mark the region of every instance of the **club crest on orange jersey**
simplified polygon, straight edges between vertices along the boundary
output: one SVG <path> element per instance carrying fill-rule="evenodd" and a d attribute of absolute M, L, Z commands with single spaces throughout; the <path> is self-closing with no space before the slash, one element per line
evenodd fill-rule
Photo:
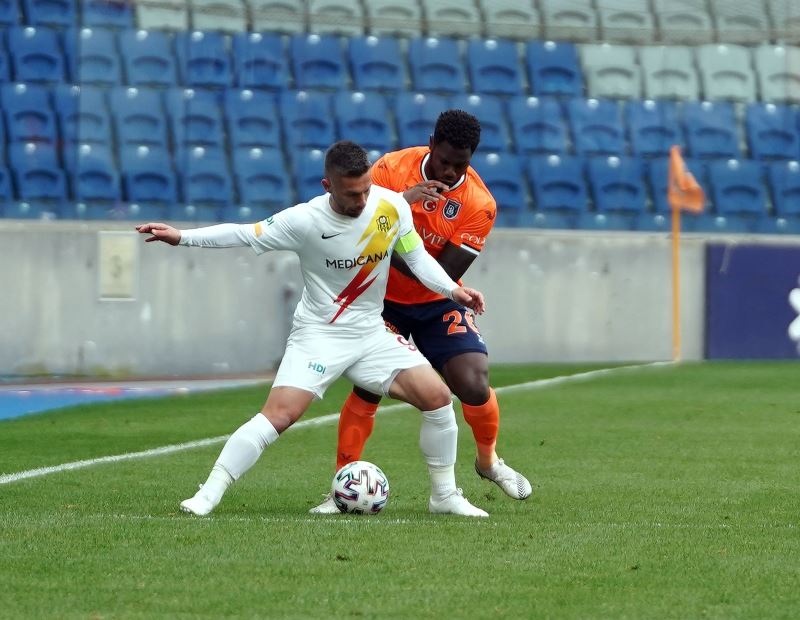
<path fill-rule="evenodd" d="M 461 207 L 461 203 L 453 199 L 448 199 L 443 208 L 442 214 L 445 219 L 452 220 L 456 218 L 459 212 Z"/>

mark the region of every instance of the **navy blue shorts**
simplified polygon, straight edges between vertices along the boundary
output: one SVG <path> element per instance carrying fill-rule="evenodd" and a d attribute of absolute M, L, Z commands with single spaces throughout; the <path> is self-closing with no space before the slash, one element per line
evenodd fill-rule
<path fill-rule="evenodd" d="M 390 329 L 406 338 L 413 338 L 414 343 L 423 355 L 430 361 L 432 366 L 440 372 L 447 361 L 453 357 L 463 353 L 472 352 L 488 353 L 485 343 L 475 323 L 473 311 L 448 299 L 421 304 L 400 304 L 384 300 L 383 318 Z"/>

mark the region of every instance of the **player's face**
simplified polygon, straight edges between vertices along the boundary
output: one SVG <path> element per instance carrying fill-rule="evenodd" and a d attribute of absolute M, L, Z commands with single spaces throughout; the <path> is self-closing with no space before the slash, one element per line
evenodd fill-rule
<path fill-rule="evenodd" d="M 371 185 L 370 171 L 359 177 L 352 177 L 333 175 L 322 179 L 323 188 L 332 195 L 330 199 L 332 209 L 339 214 L 355 218 L 361 214 L 366 205 Z"/>
<path fill-rule="evenodd" d="M 454 185 L 465 173 L 469 165 L 472 154 L 470 148 L 455 148 L 446 140 L 435 145 L 431 139 L 430 148 L 431 155 L 425 170 L 427 178 L 434 180 L 438 180 L 450 186 Z"/>

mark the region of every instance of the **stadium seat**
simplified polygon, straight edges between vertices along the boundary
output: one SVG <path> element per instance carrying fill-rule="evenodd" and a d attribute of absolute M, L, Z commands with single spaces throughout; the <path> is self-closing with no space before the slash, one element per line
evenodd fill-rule
<path fill-rule="evenodd" d="M 273 33 L 239 33 L 232 36 L 232 54 L 234 65 L 236 84 L 243 88 L 254 88 L 276 90 L 285 90 L 288 82 L 288 72 L 286 56 L 283 43 L 279 34 Z"/>
<path fill-rule="evenodd" d="M 306 0 L 246 0 L 250 8 L 253 31 L 261 32 L 301 33 L 306 31 L 305 17 L 306 13 Z"/>
<path fill-rule="evenodd" d="M 532 95 L 556 95 L 579 96 L 583 95 L 583 80 L 578 61 L 577 51 L 574 44 L 550 41 L 530 41 L 526 47 L 526 64 Z"/>
<path fill-rule="evenodd" d="M 105 27 L 121 29 L 134 27 L 133 4 L 123 0 L 82 0 L 78 5 L 81 11 L 81 22 L 84 26 L 95 27 Z"/>
<path fill-rule="evenodd" d="M 214 31 L 230 33 L 238 33 L 248 30 L 247 10 L 243 0 L 190 0 L 192 24 L 192 28 L 199 31 Z"/>
<path fill-rule="evenodd" d="M 769 20 L 762 2 L 751 3 L 737 2 L 730 2 L 730 0 L 710 0 L 711 10 L 716 25 L 717 37 L 720 42 L 752 44 L 764 41 L 769 38 L 770 29 Z"/>
<path fill-rule="evenodd" d="M 436 121 L 440 113 L 449 108 L 446 97 L 438 95 L 404 92 L 399 94 L 395 102 L 395 115 L 397 126 L 399 148 L 428 145 L 434 129 Z"/>
<path fill-rule="evenodd" d="M 2 37 L 0 34 L 0 83 L 11 81 L 11 72 L 10 61 L 6 52 L 4 42 L 2 41 Z"/>
<path fill-rule="evenodd" d="M 110 91 L 109 97 L 110 109 L 119 147 L 122 148 L 128 145 L 140 145 L 168 147 L 167 125 L 160 92 L 156 90 L 142 87 L 116 87 Z"/>
<path fill-rule="evenodd" d="M 149 85 L 168 87 L 177 84 L 176 62 L 171 50 L 170 42 L 165 32 L 141 30 L 125 30 L 120 33 L 119 42 L 121 55 L 125 69 L 127 83 L 132 86 Z"/>
<path fill-rule="evenodd" d="M 498 210 L 523 210 L 527 208 L 528 200 L 528 193 L 526 183 L 522 172 L 521 163 L 517 155 L 505 152 L 498 153 L 477 153 L 472 157 L 471 165 L 479 174 L 489 189 L 497 204 Z"/>
<path fill-rule="evenodd" d="M 587 155 L 618 155 L 625 152 L 625 133 L 617 103 L 609 100 L 587 99 L 571 99 L 567 105 L 567 115 L 574 140 L 575 149 L 578 154 Z"/>
<path fill-rule="evenodd" d="M 82 84 L 91 83 L 110 85 L 122 83 L 122 76 L 121 63 L 117 52 L 114 34 L 108 29 L 97 27 L 91 28 L 85 27 L 80 29 L 70 28 L 64 34 L 64 48 L 70 74 L 73 82 Z"/>
<path fill-rule="evenodd" d="M 179 73 L 183 84 L 187 86 L 195 86 L 221 88 L 227 87 L 232 84 L 231 63 L 227 50 L 225 36 L 218 32 L 211 32 L 193 31 L 193 32 L 177 32 L 174 37 L 174 42 Z"/>
<path fill-rule="evenodd" d="M 246 89 L 238 90 L 226 90 L 224 101 L 224 105 L 229 138 L 233 148 L 243 147 L 280 148 L 280 119 L 277 106 L 272 96 L 262 91 Z"/>
<path fill-rule="evenodd" d="M 525 41 L 541 37 L 542 23 L 538 10 L 534 7 L 533 3 L 516 0 L 479 0 L 479 5 L 485 17 L 486 34 L 490 37 L 497 38 L 506 38 Z"/>
<path fill-rule="evenodd" d="M 124 147 L 120 154 L 120 167 L 122 171 L 126 197 L 130 202 L 147 204 L 152 203 L 162 203 L 169 204 L 178 202 L 177 184 L 171 161 L 166 149 L 153 148 L 145 146 Z"/>
<path fill-rule="evenodd" d="M 451 106 L 456 109 L 460 109 L 472 114 L 479 120 L 481 127 L 481 137 L 479 149 L 483 151 L 504 151 L 509 150 L 509 136 L 501 99 L 491 95 L 464 94 L 454 96 L 451 100 Z"/>
<path fill-rule="evenodd" d="M 427 92 L 439 92 L 447 94 L 461 93 L 465 91 L 465 78 L 463 64 L 459 53 L 457 40 L 450 38 L 419 37 L 410 39 L 408 55 L 413 86 L 415 90 Z"/>
<path fill-rule="evenodd" d="M 568 213 L 579 213 L 587 210 L 588 196 L 583 167 L 583 161 L 580 157 L 565 155 L 550 155 L 530 157 L 526 166 L 526 172 L 533 191 L 533 195 L 536 208 L 541 211 L 554 211 Z"/>
<path fill-rule="evenodd" d="M 686 102 L 683 106 L 683 122 L 686 132 L 688 152 L 692 157 L 707 158 L 739 158 L 739 138 L 737 132 L 737 125 L 732 105 L 727 102 L 704 102 Z"/>
<path fill-rule="evenodd" d="M 715 161 L 708 164 L 710 182 L 714 203 L 718 212 L 722 215 L 737 214 L 762 215 L 766 213 L 766 195 L 762 177 L 763 173 L 761 164 L 755 161 L 730 159 L 726 161 Z"/>
<path fill-rule="evenodd" d="M 678 46 L 646 46 L 639 50 L 644 80 L 644 96 L 651 99 L 670 98 L 689 100 L 695 100 L 699 98 L 699 83 L 691 48 Z"/>
<path fill-rule="evenodd" d="M 361 3 L 357 0 L 308 0 L 309 32 L 320 34 L 336 34 L 350 36 L 362 36 L 365 31 L 365 18 Z"/>
<path fill-rule="evenodd" d="M 420 0 L 426 19 L 426 32 L 431 36 L 473 37 L 481 34 L 482 26 L 482 20 L 480 12 L 474 2 L 466 2 L 462 0 Z"/>
<path fill-rule="evenodd" d="M 762 100 L 772 102 L 788 102 L 795 103 L 800 102 L 800 47 L 762 45 L 754 49 L 754 65 Z"/>
<path fill-rule="evenodd" d="M 525 155 L 547 153 L 566 153 L 568 145 L 566 124 L 558 101 L 552 98 L 542 97 L 515 97 L 510 100 L 508 108 L 513 139 L 518 153 Z"/>
<path fill-rule="evenodd" d="M 749 49 L 743 46 L 727 44 L 699 46 L 696 51 L 700 76 L 705 98 L 709 100 L 724 99 L 742 101 L 751 101 L 756 99 L 756 89 L 755 80 L 751 67 L 751 59 Z"/>
<path fill-rule="evenodd" d="M 234 151 L 233 161 L 240 202 L 249 206 L 268 205 L 275 207 L 286 207 L 290 205 L 291 199 L 291 191 L 288 172 L 286 168 L 283 155 L 278 149 L 241 148 Z"/>
<path fill-rule="evenodd" d="M 333 107 L 334 115 L 337 120 L 339 139 L 348 139 L 356 142 L 368 150 L 372 149 L 384 152 L 393 148 L 394 144 L 391 127 L 389 121 L 388 107 L 383 96 L 376 93 L 364 93 L 358 92 L 341 92 L 333 97 Z"/>
<path fill-rule="evenodd" d="M 473 92 L 483 94 L 510 95 L 522 94 L 521 71 L 516 44 L 509 40 L 501 40 L 490 39 L 486 40 L 472 39 L 467 44 L 466 58 Z"/>
<path fill-rule="evenodd" d="M 297 89 L 341 89 L 345 87 L 347 82 L 347 70 L 344 58 L 342 46 L 339 38 L 333 35 L 297 34 L 291 37 L 289 45 L 290 57 Z"/>
<path fill-rule="evenodd" d="M 26 201 L 30 200 L 63 201 L 68 198 L 67 187 L 67 181 L 65 173 L 58 164 L 55 148 L 50 144 L 21 143 L 9 145 L 9 159 L 15 180 L 19 199 Z"/>
<path fill-rule="evenodd" d="M 13 201 L 13 194 L 10 170 L 4 165 L 0 165 L 0 215 L 3 215 L 5 210 L 4 207 Z"/>
<path fill-rule="evenodd" d="M 597 212 L 627 212 L 640 213 L 645 210 L 646 194 L 643 176 L 643 169 L 641 160 L 634 157 L 624 157 L 611 156 L 592 158 L 587 162 L 587 171 Z"/>
<path fill-rule="evenodd" d="M 7 29 L 8 47 L 13 69 L 14 79 L 18 82 L 63 82 L 65 77 L 65 69 L 63 57 L 57 34 L 55 30 L 45 26 L 17 26 Z"/>
<path fill-rule="evenodd" d="M 362 91 L 367 90 L 382 90 L 395 92 L 405 88 L 407 79 L 402 61 L 402 56 L 397 39 L 390 37 L 367 36 L 349 38 L 348 49 L 349 62 L 352 69 L 353 82 L 355 89 Z"/>
<path fill-rule="evenodd" d="M 772 201 L 776 214 L 780 216 L 800 217 L 800 163 L 794 159 L 793 161 L 775 162 L 770 163 L 768 169 L 768 175 L 772 196 Z"/>
<path fill-rule="evenodd" d="M 713 24 L 707 8 L 705 0 L 654 0 L 654 10 L 659 29 L 659 33 L 662 41 L 672 43 L 706 43 L 714 39 L 714 33 Z"/>
<path fill-rule="evenodd" d="M 142 1 L 136 2 L 136 20 L 139 28 L 146 30 L 159 30 L 186 31 L 189 27 L 188 0 L 162 0 L 158 2 L 150 2 Z"/>
<path fill-rule="evenodd" d="M 57 140 L 57 135 L 56 119 L 51 107 L 47 90 L 42 86 L 30 84 L 8 83 L 0 85 L 0 103 L 5 116 L 7 133 L 10 142 L 47 142 L 54 145 Z"/>
<path fill-rule="evenodd" d="M 397 35 L 405 37 L 418 36 L 423 30 L 423 18 L 421 6 L 416 2 L 410 2 L 406 0 L 371 0 L 365 3 L 367 20 L 370 25 L 370 34 L 378 36 L 393 36 Z"/>
<path fill-rule="evenodd" d="M 335 141 L 336 131 L 332 111 L 330 95 L 324 93 L 309 91 L 287 91 L 279 95 L 279 109 L 283 126 L 284 135 L 290 149 L 305 148 L 327 149 Z"/>
<path fill-rule="evenodd" d="M 28 24 L 35 26 L 48 25 L 60 27 L 67 27 L 76 24 L 76 4 L 75 0 L 22 0 Z"/>
<path fill-rule="evenodd" d="M 110 202 L 119 201 L 122 195 L 119 176 L 109 150 L 102 147 L 93 147 L 89 145 L 80 145 L 75 150 L 75 160 L 73 164 L 71 177 L 73 188 L 73 195 L 76 200 L 88 202 L 99 201 Z"/>
<path fill-rule="evenodd" d="M 800 42 L 800 4 L 790 0 L 766 0 L 773 23 L 772 38 L 773 40 L 796 44 Z"/>
<path fill-rule="evenodd" d="M 61 131 L 61 139 L 64 144 L 75 143 L 103 144 L 110 147 L 112 143 L 111 121 L 103 90 L 89 85 L 69 85 L 63 84 L 57 86 L 54 92 L 55 108 Z"/>
<path fill-rule="evenodd" d="M 681 145 L 684 141 L 683 134 L 678 119 L 677 108 L 674 103 L 667 101 L 644 100 L 646 101 L 630 101 L 626 103 L 624 115 L 633 154 L 648 157 L 664 157 L 668 155 L 672 145 Z"/>
<path fill-rule="evenodd" d="M 61 160 L 65 169 L 68 174 L 70 182 L 75 181 L 72 177 L 77 167 L 80 160 L 88 156 L 92 159 L 104 159 L 112 163 L 115 161 L 112 149 L 109 145 L 72 142 L 61 145 Z"/>
<path fill-rule="evenodd" d="M 581 46 L 582 63 L 587 84 L 587 91 L 590 97 L 629 98 L 640 98 L 642 89 L 642 78 L 641 69 L 637 61 L 635 48 L 628 46 L 606 44 L 585 44 Z"/>
<path fill-rule="evenodd" d="M 565 39 L 575 41 L 589 41 L 598 39 L 598 19 L 592 0 L 570 0 L 569 4 L 561 0 L 539 0 L 539 6 L 545 27 L 545 36 L 551 40 Z"/>
<path fill-rule="evenodd" d="M 177 151 L 197 146 L 217 148 L 222 150 L 224 146 L 224 124 L 219 106 L 214 99 L 202 95 L 202 91 L 176 88 L 170 90 L 166 93 L 165 104 L 166 111 L 171 130 L 173 147 Z"/>
<path fill-rule="evenodd" d="M 598 3 L 598 16 L 602 39 L 606 41 L 612 41 L 626 43 L 645 44 L 654 42 L 656 32 L 654 16 L 647 5 L 640 0 L 604 0 Z"/>
<path fill-rule="evenodd" d="M 6 27 L 15 25 L 19 23 L 22 14 L 20 4 L 15 0 L 0 0 L 0 25 Z"/>
<path fill-rule="evenodd" d="M 210 155 L 201 146 L 187 151 L 180 157 L 176 156 L 176 163 L 179 169 L 183 197 L 186 204 L 197 206 L 211 204 L 220 205 L 233 203 L 233 192 L 232 177 L 227 163 L 224 157 L 214 154 Z"/>
<path fill-rule="evenodd" d="M 776 159 L 797 160 L 800 156 L 800 137 L 797 124 L 798 118 L 796 111 L 787 106 L 768 103 L 750 103 L 747 108 L 745 115 L 745 128 L 751 157 L 759 160 L 770 159 Z"/>
<path fill-rule="evenodd" d="M 304 149 L 293 155 L 293 177 L 296 188 L 298 202 L 305 202 L 323 193 L 321 185 L 321 180 L 324 176 L 324 151 L 320 149 Z"/>

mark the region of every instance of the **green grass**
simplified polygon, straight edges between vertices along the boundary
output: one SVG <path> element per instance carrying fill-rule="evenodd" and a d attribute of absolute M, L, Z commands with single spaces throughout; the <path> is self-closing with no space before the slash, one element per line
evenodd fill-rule
<path fill-rule="evenodd" d="M 800 471 L 798 364 L 732 363 L 639 369 L 535 390 L 502 393 L 501 455 L 533 479 L 535 494 L 528 502 L 513 502 L 471 471 L 474 450 L 469 429 L 460 419 L 458 479 L 470 500 L 492 513 L 486 521 L 426 514 L 428 480 L 417 442 L 419 415 L 410 409 L 380 416 L 364 457 L 379 464 L 389 476 L 392 492 L 387 510 L 374 517 L 311 517 L 306 511 L 320 499 L 332 475 L 336 424 L 298 429 L 285 435 L 228 494 L 211 519 L 192 518 L 176 512 L 178 501 L 192 493 L 216 457 L 222 444 L 165 456 L 93 467 L 0 485 L 0 618 L 266 617 L 271 618 L 795 618 L 800 605 L 797 572 L 800 543 L 798 528 Z M 259 409 L 267 392 L 264 386 L 217 393 L 82 407 L 0 423 L 0 472 L 9 472 L 227 434 Z M 588 370 L 587 366 L 506 366 L 493 369 L 493 385 L 500 386 Z M 335 412 L 348 388 L 340 382 L 306 417 Z"/>

